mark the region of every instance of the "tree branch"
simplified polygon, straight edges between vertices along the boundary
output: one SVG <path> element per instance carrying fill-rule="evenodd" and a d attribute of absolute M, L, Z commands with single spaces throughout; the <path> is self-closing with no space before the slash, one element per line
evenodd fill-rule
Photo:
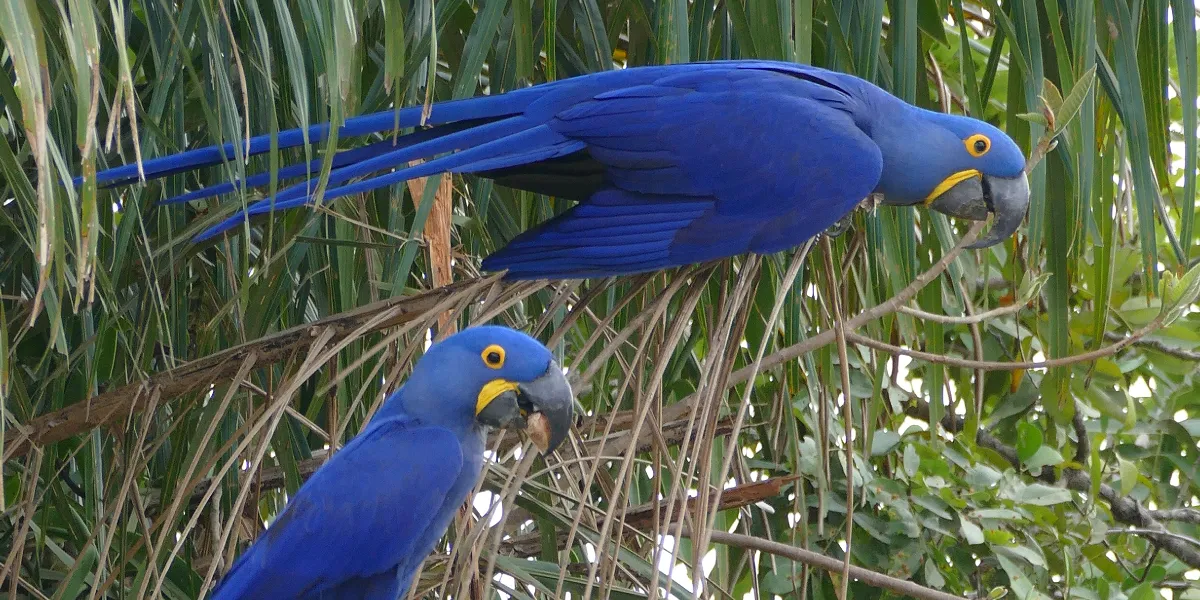
<path fill-rule="evenodd" d="M 31 446 L 44 446 L 128 417 L 144 410 L 148 399 L 156 392 L 167 399 L 230 381 L 252 351 L 257 352 L 252 368 L 259 368 L 282 360 L 308 342 L 315 333 L 325 327 L 333 327 L 336 335 L 345 335 L 387 311 L 395 313 L 375 327 L 375 331 L 406 323 L 418 318 L 447 298 L 489 284 L 507 285 L 499 282 L 499 274 L 488 278 L 468 279 L 411 296 L 384 300 L 287 330 L 189 362 L 147 378 L 78 402 L 17 427 L 18 431 L 12 444 L 7 446 L 3 461 L 27 454 Z M 864 311 L 846 322 L 846 329 L 854 329 L 870 321 L 897 311 L 942 272 L 984 228 L 985 221 L 975 223 L 953 249 L 889 300 Z M 831 329 L 764 357 L 760 369 L 765 371 L 834 341 L 834 333 Z M 746 381 L 754 370 L 751 365 L 731 373 L 726 383 L 730 387 Z M 664 410 L 686 415 L 695 400 L 694 394 Z M 679 417 L 664 415 L 664 420 L 675 420 Z"/>
<path fill-rule="evenodd" d="M 927 285 L 942 274 L 970 243 L 974 242 L 986 224 L 983 220 L 974 224 L 953 249 L 949 251 L 937 262 L 889 299 L 858 314 L 845 322 L 843 326 L 847 331 L 853 331 L 874 320 L 896 312 L 910 301 Z M 802 341 L 779 350 L 765 357 L 756 365 L 749 365 L 730 373 L 725 386 L 730 387 L 746 382 L 757 373 L 763 373 L 836 341 L 836 331 L 830 328 Z M 688 414 L 697 398 L 697 394 L 691 394 L 676 403 L 663 407 L 662 416 L 663 420 L 676 420 Z"/>
<path fill-rule="evenodd" d="M 1163 515 L 1185 522 L 1200 522 L 1200 511 L 1193 509 L 1177 509 L 1169 511 L 1151 511 L 1142 506 L 1137 500 L 1120 494 L 1108 484 L 1100 483 L 1099 495 L 1109 506 L 1114 519 L 1119 522 L 1146 531 L 1157 531 L 1162 533 L 1146 533 L 1142 534 L 1154 544 L 1193 568 L 1200 568 L 1200 549 L 1192 545 L 1190 538 L 1182 539 L 1167 529 L 1156 516 Z M 1092 480 L 1086 472 L 1071 468 L 1063 469 L 1061 480 L 1056 476 L 1053 469 L 1044 469 L 1037 478 L 1048 484 L 1059 484 L 1074 491 L 1090 495 L 1092 488 Z M 1020 472 L 1021 462 L 1015 449 L 1007 445 L 981 428 L 976 437 L 976 443 L 999 454 Z M 941 420 L 941 425 L 950 432 L 961 433 L 965 420 L 953 414 L 946 414 Z M 927 403 L 917 403 L 909 406 L 905 413 L 917 418 L 929 421 L 929 408 Z M 1080 435 L 1083 423 L 1082 417 L 1078 417 L 1072 422 L 1078 438 L 1086 445 L 1086 435 Z"/>
<path fill-rule="evenodd" d="M 631 453 L 638 454 L 649 451 L 654 442 L 654 436 L 661 436 L 665 445 L 672 446 L 681 445 L 688 433 L 695 434 L 688 428 L 689 422 L 687 418 L 665 423 L 656 432 L 643 429 Z M 615 424 L 606 439 L 599 436 L 587 439 L 583 443 L 588 452 L 592 452 L 603 442 L 610 448 L 628 447 L 630 431 L 635 423 L 633 411 L 622 411 L 611 416 Z M 259 476 L 253 483 L 259 493 L 282 488 L 286 483 L 285 474 L 281 467 L 266 467 L 261 470 Z M 487 442 L 487 448 L 497 448 L 500 455 L 523 442 L 515 432 L 505 431 L 492 431 Z M 321 449 L 313 452 L 311 458 L 297 462 L 297 472 L 302 482 L 306 480 L 327 461 L 328 455 L 326 450 Z M 196 482 L 190 492 L 188 506 L 193 509 L 208 492 L 213 483 L 212 479 L 205 478 Z M 731 417 L 717 421 L 713 434 L 714 438 L 727 435 L 734 429 Z M 159 494 L 161 490 L 155 489 L 150 492 L 147 514 L 157 515 L 161 509 Z M 593 419 L 602 419 L 606 417 L 599 415 Z M 584 429 L 589 427 L 586 423 Z"/>
<path fill-rule="evenodd" d="M 252 368 L 260 368 L 280 361 L 306 345 L 317 332 L 332 327 L 335 336 L 347 335 L 380 315 L 390 315 L 372 330 L 379 331 L 417 319 L 445 300 L 497 282 L 499 276 L 466 280 L 411 296 L 388 299 L 292 328 L 178 366 L 147 378 L 78 402 L 19 426 L 17 435 L 3 457 L 4 461 L 26 454 L 32 446 L 43 446 L 64 440 L 97 427 L 124 420 L 146 408 L 147 402 L 156 392 L 164 398 L 174 398 L 232 380 L 245 360 L 254 353 Z"/>
<path fill-rule="evenodd" d="M 923 320 L 945 324 L 960 325 L 976 324 L 986 320 L 1018 312 L 1024 308 L 1024 304 L 1011 304 L 973 315 L 957 316 L 941 315 L 927 312 L 907 305 L 899 307 L 899 312 Z"/>
<path fill-rule="evenodd" d="M 1067 366 L 1108 357 L 1133 344 L 1143 337 L 1161 327 L 1161 319 L 1157 318 L 1127 337 L 1123 337 L 1116 343 L 1076 355 L 1050 359 L 1043 361 L 1022 361 L 1014 362 L 980 361 L 909 349 L 890 344 L 856 333 L 847 333 L 846 337 L 848 341 L 896 356 L 905 356 L 933 363 L 976 370 L 993 371 L 1006 371 L 1049 368 Z"/>
<path fill-rule="evenodd" d="M 1200 508 L 1183 508 L 1156 510 L 1147 511 L 1152 517 L 1159 521 L 1166 521 L 1181 522 L 1191 524 L 1200 524 Z"/>
<path fill-rule="evenodd" d="M 710 504 L 716 504 L 716 512 L 744 507 L 779 495 L 785 485 L 799 479 L 799 475 L 788 475 L 745 484 L 721 490 L 713 490 L 710 495 Z M 655 513 L 665 511 L 669 501 L 665 499 L 632 507 L 625 511 L 624 526 L 626 530 L 642 530 L 655 524 Z M 537 532 L 510 537 L 502 541 L 500 548 L 503 553 L 526 557 L 538 555 L 542 550 L 542 534 Z M 698 498 L 692 497 L 687 499 L 687 509 L 678 511 L 673 515 L 672 522 L 678 521 L 689 511 L 695 512 Z M 560 527 L 557 531 L 557 547 L 561 548 L 565 544 L 568 532 Z"/>
<path fill-rule="evenodd" d="M 1200 352 L 1171 346 L 1157 340 L 1147 339 L 1143 339 L 1135 342 L 1135 346 L 1147 348 L 1178 359 L 1194 361 L 1200 361 Z M 1114 332 L 1106 331 L 1104 335 L 1105 339 L 1112 341 L 1118 341 L 1125 338 L 1121 334 Z"/>
<path fill-rule="evenodd" d="M 843 561 L 804 549 L 778 542 L 746 535 L 714 530 L 709 533 L 712 542 L 745 549 L 758 551 L 786 558 L 839 575 L 843 569 Z M 888 590 L 897 594 L 922 600 L 965 600 L 961 597 L 923 586 L 913 582 L 892 577 L 881 573 L 852 565 L 848 568 L 850 577 L 857 579 L 872 587 Z M 692 538 L 690 530 L 684 530 L 681 537 Z"/>

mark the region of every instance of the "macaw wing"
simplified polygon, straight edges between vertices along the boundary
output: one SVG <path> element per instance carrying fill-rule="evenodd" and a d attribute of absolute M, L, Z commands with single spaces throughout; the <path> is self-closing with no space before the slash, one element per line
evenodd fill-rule
<path fill-rule="evenodd" d="M 431 536 L 440 537 L 442 532 L 427 531 L 428 526 L 445 507 L 447 496 L 463 468 L 463 457 L 460 442 L 449 430 L 419 425 L 407 419 L 395 418 L 372 424 L 312 476 L 291 499 L 279 517 L 239 559 L 214 592 L 213 600 L 305 597 L 394 571 L 415 552 L 425 552 Z"/>
<path fill-rule="evenodd" d="M 818 80 L 770 70 L 742 69 L 719 79 L 702 72 L 671 75 L 648 84 L 601 94 L 558 113 L 547 126 L 567 139 L 585 143 L 587 155 L 601 166 L 605 183 L 581 204 L 518 237 L 483 262 L 486 270 L 508 269 L 510 278 L 591 277 L 640 272 L 707 261 L 750 251 L 768 253 L 798 245 L 836 222 L 876 187 L 882 167 L 882 152 L 854 122 L 850 108 L 856 100 L 840 89 Z"/>

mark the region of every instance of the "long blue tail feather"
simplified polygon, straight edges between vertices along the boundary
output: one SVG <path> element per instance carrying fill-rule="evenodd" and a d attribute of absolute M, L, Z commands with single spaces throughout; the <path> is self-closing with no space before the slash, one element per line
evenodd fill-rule
<path fill-rule="evenodd" d="M 522 129 L 525 125 L 518 117 L 505 120 L 381 155 L 330 173 L 329 184 L 338 183 L 389 167 L 395 167 L 432 154 L 451 151 L 462 145 L 466 149 L 423 163 L 346 185 L 327 189 L 323 197 L 325 202 L 418 178 L 448 172 L 471 172 L 495 169 L 529 162 L 531 157 L 553 158 L 583 149 L 583 143 L 569 141 L 544 126 Z M 196 241 L 204 241 L 235 227 L 249 217 L 304 205 L 310 201 L 315 181 L 311 180 L 281 191 L 274 200 L 268 198 L 252 204 L 243 214 L 236 214 L 197 236 Z M 481 142 L 489 136 L 493 141 Z"/>
<path fill-rule="evenodd" d="M 527 93 L 527 88 L 500 95 L 483 96 L 439 103 L 432 108 L 425 125 L 437 125 L 482 119 L 494 119 L 520 113 L 538 95 Z M 147 180 L 235 160 L 236 154 L 234 142 L 183 151 L 179 153 L 143 161 L 142 168 Z M 422 105 L 395 110 L 389 110 L 348 118 L 338 130 L 339 138 L 351 137 L 421 126 Z M 329 136 L 330 124 L 324 123 L 304 128 L 296 128 L 280 131 L 277 136 L 279 149 L 284 149 L 304 145 L 306 136 L 309 144 L 323 141 Z M 97 172 L 97 182 L 103 187 L 117 187 L 138 182 L 140 178 L 137 162 Z M 263 134 L 237 143 L 242 144 L 245 156 L 254 156 L 270 151 L 272 134 Z M 82 185 L 82 177 L 75 177 L 74 185 Z"/>
<path fill-rule="evenodd" d="M 271 172 L 254 173 L 244 179 L 208 186 L 160 201 L 159 205 L 169 205 L 204 199 L 238 191 L 264 186 L 270 183 Z M 386 140 L 336 153 L 332 161 L 332 168 L 341 168 L 380 154 L 394 148 L 390 140 Z M 306 163 L 291 164 L 278 169 L 276 178 L 280 181 L 304 176 L 319 171 L 322 167 L 322 159 L 315 159 Z"/>
<path fill-rule="evenodd" d="M 512 117 L 472 128 L 440 136 L 414 144 L 401 144 L 395 149 L 353 164 L 330 174 L 327 186 L 331 186 L 387 169 L 394 169 L 414 160 L 423 159 L 449 152 L 478 150 L 480 144 L 490 144 L 530 129 L 529 123 L 521 117 Z M 308 198 L 318 179 L 314 178 L 289 187 L 279 192 L 276 205 L 297 198 Z M 326 201 L 339 197 L 326 194 Z M 259 205 L 269 203 L 269 198 L 255 204 Z M 362 190 L 374 189 L 383 185 Z"/>

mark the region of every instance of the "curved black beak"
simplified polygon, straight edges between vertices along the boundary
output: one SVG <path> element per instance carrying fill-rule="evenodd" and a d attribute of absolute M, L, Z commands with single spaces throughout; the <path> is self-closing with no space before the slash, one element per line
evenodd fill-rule
<path fill-rule="evenodd" d="M 574 397 L 570 386 L 558 363 L 552 360 L 546 372 L 531 382 L 510 382 L 499 380 L 490 384 L 502 390 L 484 405 L 476 414 L 476 419 L 481 423 L 498 428 L 514 427 L 525 431 L 543 454 L 547 454 L 559 446 L 567 437 L 573 420 Z"/>
<path fill-rule="evenodd" d="M 992 227 L 984 237 L 966 247 L 972 249 L 991 247 L 1006 239 L 1014 233 L 1024 218 L 1030 202 L 1030 190 L 1027 176 L 1022 173 L 1015 178 L 1002 178 L 993 176 L 971 177 L 958 183 L 933 200 L 928 207 L 953 217 L 973 220 L 985 220 L 989 213 L 996 215 Z"/>

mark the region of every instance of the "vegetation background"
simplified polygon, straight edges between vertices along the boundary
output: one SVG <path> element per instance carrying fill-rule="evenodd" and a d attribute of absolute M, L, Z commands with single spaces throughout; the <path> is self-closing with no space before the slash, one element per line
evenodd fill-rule
<path fill-rule="evenodd" d="M 726 598 L 884 598 L 898 595 L 842 573 L 843 560 L 926 587 L 912 596 L 1117 599 L 1200 598 L 1200 389 L 1200 313 L 1195 306 L 1197 247 L 1197 9 L 1192 0 L 690 0 L 3 0 L 0 13 L 0 443 L 3 456 L 0 588 L 11 598 L 197 598 L 318 465 L 357 431 L 423 349 L 429 334 L 488 320 L 531 331 L 565 358 L 585 413 L 571 442 L 545 462 L 515 437 L 494 440 L 496 461 L 439 552 L 426 561 L 415 597 Z M 1007 129 L 1038 161 L 1031 174 L 1033 204 L 1020 235 L 990 250 L 961 252 L 955 244 L 980 228 L 917 209 L 869 208 L 856 212 L 848 232 L 805 249 L 624 279 L 508 285 L 476 272 L 481 257 L 566 204 L 460 176 L 389 189 L 279 216 L 269 227 L 196 248 L 189 236 L 257 196 L 160 208 L 157 200 L 212 182 L 324 155 L 362 140 L 341 140 L 108 192 L 87 178 L 105 166 L 403 105 L 488 93 L 623 66 L 741 57 L 793 60 L 855 73 L 918 105 L 982 117 Z M 811 567 L 797 547 L 832 557 L 833 571 Z"/>

